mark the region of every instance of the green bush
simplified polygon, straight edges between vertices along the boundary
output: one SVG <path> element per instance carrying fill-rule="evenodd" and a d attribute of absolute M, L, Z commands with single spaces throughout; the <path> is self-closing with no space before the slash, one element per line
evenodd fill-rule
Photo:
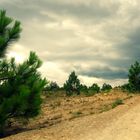
<path fill-rule="evenodd" d="M 80 86 L 80 91 L 84 93 L 87 93 L 88 91 L 88 87 L 86 85 L 82 84 Z"/>
<path fill-rule="evenodd" d="M 59 85 L 55 82 L 52 81 L 48 83 L 50 84 L 47 85 L 47 88 L 46 86 L 44 90 L 47 91 L 58 91 L 60 89 Z"/>
<path fill-rule="evenodd" d="M 113 87 L 109 84 L 104 83 L 101 89 L 101 91 L 105 92 L 109 92 L 112 88 Z"/>
<path fill-rule="evenodd" d="M 96 93 L 90 90 L 87 90 L 89 91 L 84 93 L 87 97 L 95 95 Z"/>
<path fill-rule="evenodd" d="M 118 106 L 119 105 L 123 104 L 123 100 L 121 99 L 116 99 L 112 104 L 112 108 L 114 108 Z"/>
<path fill-rule="evenodd" d="M 70 96 L 74 93 L 76 93 L 78 96 L 80 93 L 80 81 L 74 71 L 69 75 L 69 77 L 65 84 L 64 83 L 64 88 L 66 91 L 66 95 Z"/>
<path fill-rule="evenodd" d="M 93 92 L 94 93 L 99 93 L 100 91 L 100 86 L 99 88 L 98 84 L 94 83 L 95 84 L 91 84 L 93 85 L 89 87 L 89 91 Z"/>
<path fill-rule="evenodd" d="M 126 84 L 125 84 L 121 86 L 121 90 L 125 92 L 131 92 L 132 91 L 131 88 L 130 84 L 128 83 Z"/>

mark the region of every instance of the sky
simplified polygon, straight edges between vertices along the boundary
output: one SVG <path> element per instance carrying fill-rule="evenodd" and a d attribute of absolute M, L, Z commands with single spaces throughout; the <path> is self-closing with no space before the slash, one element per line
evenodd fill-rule
<path fill-rule="evenodd" d="M 114 86 L 117 86 L 127 82 L 128 70 L 131 64 L 140 60 L 140 4 L 139 0 L 0 0 L 0 9 L 4 9 L 7 11 L 7 15 L 17 20 L 21 21 L 22 31 L 20 40 L 12 44 L 7 51 L 7 58 L 15 57 L 17 62 L 21 62 L 29 56 L 29 51 L 35 51 L 43 62 L 43 64 L 40 71 L 44 77 L 51 81 L 55 81 L 61 86 L 67 79 L 70 72 L 75 71 L 83 84 L 90 85 L 97 82 L 100 85 L 106 82 Z"/>

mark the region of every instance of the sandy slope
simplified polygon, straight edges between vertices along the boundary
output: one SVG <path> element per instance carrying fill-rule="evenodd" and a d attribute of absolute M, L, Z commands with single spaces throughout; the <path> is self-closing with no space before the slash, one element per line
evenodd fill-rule
<path fill-rule="evenodd" d="M 38 130 L 34 130 L 22 133 L 20 133 L 16 135 L 5 138 L 4 140 L 140 140 L 140 96 L 132 98 L 123 105 L 119 106 L 116 108 L 107 112 L 102 113 L 97 115 L 93 115 L 79 118 L 69 121 L 64 122 L 56 125 L 49 128 L 45 128 Z"/>
<path fill-rule="evenodd" d="M 89 131 L 86 136 L 79 138 L 82 140 L 93 140 L 94 137 L 94 140 L 140 140 L 140 103 L 133 108 L 128 111 L 124 114 L 120 116 L 111 122 L 110 122 L 108 126 L 101 130 L 101 132 L 95 139 L 94 135 L 91 135 L 95 132 L 93 130 Z"/>

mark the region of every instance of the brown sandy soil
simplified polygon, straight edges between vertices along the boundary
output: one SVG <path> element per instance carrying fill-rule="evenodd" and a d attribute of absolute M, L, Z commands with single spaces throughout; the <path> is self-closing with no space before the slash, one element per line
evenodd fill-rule
<path fill-rule="evenodd" d="M 135 96 L 133 97 L 124 93 L 116 91 L 110 92 L 112 93 L 102 95 L 98 95 L 90 97 L 74 97 L 66 98 L 68 97 L 53 99 L 45 100 L 43 106 L 43 110 L 41 116 L 40 116 L 34 120 L 32 120 L 30 124 L 26 127 L 33 130 L 23 132 L 18 134 L 10 136 L 2 139 L 7 140 L 79 140 L 113 140 L 111 139 L 118 140 L 135 140 L 140 139 L 139 133 L 140 131 L 139 125 L 140 119 L 140 96 Z M 111 110 L 112 104 L 117 98 L 124 99 L 124 104 L 117 107 Z"/>

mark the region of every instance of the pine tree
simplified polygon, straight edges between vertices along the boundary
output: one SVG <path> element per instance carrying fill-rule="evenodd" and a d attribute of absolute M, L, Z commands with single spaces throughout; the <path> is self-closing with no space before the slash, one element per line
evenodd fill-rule
<path fill-rule="evenodd" d="M 101 89 L 103 92 L 109 92 L 112 88 L 113 87 L 109 84 L 104 83 Z"/>
<path fill-rule="evenodd" d="M 41 66 L 42 62 L 34 52 L 31 52 L 28 60 L 27 60 L 21 64 L 17 65 L 14 58 L 13 57 L 10 61 L 4 58 L 4 56 L 6 52 L 7 47 L 14 41 L 18 40 L 19 39 L 21 30 L 20 26 L 20 22 L 16 21 L 15 21 L 13 27 L 9 27 L 13 20 L 10 18 L 6 16 L 6 12 L 4 11 L 0 11 L 0 64 L 0 136 L 2 136 L 5 128 L 9 120 L 23 118 L 28 120 L 29 118 L 34 117 L 39 114 L 41 106 L 41 102 L 42 102 L 40 94 L 44 87 L 46 83 L 46 80 L 41 78 L 41 74 L 36 70 Z"/>
<path fill-rule="evenodd" d="M 51 91 L 55 91 L 59 90 L 59 85 L 55 82 L 51 81 L 49 87 L 50 92 Z"/>
<path fill-rule="evenodd" d="M 1 82 L 0 87 L 0 126 L 1 130 L 2 130 L 10 118 L 24 118 L 29 119 L 27 118 L 33 117 L 39 114 L 40 109 L 41 101 L 40 93 L 44 87 L 46 83 L 46 79 L 42 80 L 40 73 L 36 70 L 41 66 L 41 62 L 39 59 L 35 54 L 36 53 L 31 52 L 28 60 L 23 63 L 24 64 L 16 65 L 14 59 L 11 59 L 10 62 L 6 60 L 0 62 L 0 67 L 1 69 L 0 74 L 4 74 L 7 73 L 7 78 Z"/>
<path fill-rule="evenodd" d="M 6 12 L 5 10 L 1 10 L 0 13 L 0 58 L 3 57 L 4 57 L 7 47 L 13 42 L 19 39 L 21 30 L 20 23 L 19 21 L 15 21 L 11 18 L 7 16 L 6 17 Z M 13 26 L 11 25 L 12 23 L 13 25 Z"/>
<path fill-rule="evenodd" d="M 80 81 L 74 71 L 69 75 L 69 77 L 65 84 L 64 85 L 64 89 L 66 90 L 66 94 L 69 96 L 73 94 L 75 92 L 76 92 L 78 96 L 80 93 Z"/>
<path fill-rule="evenodd" d="M 82 84 L 80 86 L 80 91 L 84 93 L 87 93 L 88 91 L 88 87 L 86 85 Z"/>
<path fill-rule="evenodd" d="M 140 66 L 139 62 L 136 61 L 133 65 L 132 64 L 129 70 L 129 76 L 128 74 L 129 80 L 129 86 L 131 91 L 140 91 Z"/>
<path fill-rule="evenodd" d="M 95 93 L 99 93 L 100 91 L 100 86 L 99 88 L 98 84 L 94 83 L 95 84 L 91 84 L 93 85 L 89 87 L 89 90 Z"/>

